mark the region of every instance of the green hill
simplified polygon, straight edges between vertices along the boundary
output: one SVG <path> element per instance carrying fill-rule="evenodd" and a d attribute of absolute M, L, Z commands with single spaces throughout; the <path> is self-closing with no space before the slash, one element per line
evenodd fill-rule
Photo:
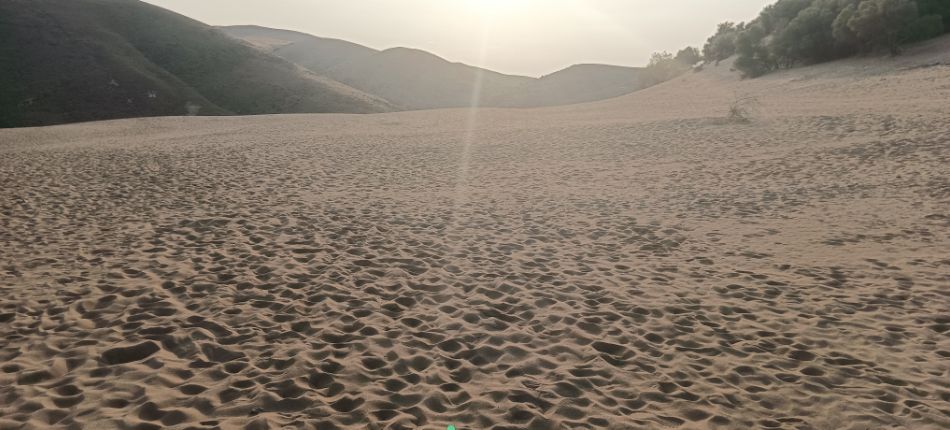
<path fill-rule="evenodd" d="M 30 126 L 128 117 L 197 114 L 207 115 L 324 112 L 368 113 L 391 110 L 388 102 L 307 70 L 229 37 L 213 27 L 163 9 L 135 0 L 2 0 L 0 4 L 0 74 L 0 127 Z"/>

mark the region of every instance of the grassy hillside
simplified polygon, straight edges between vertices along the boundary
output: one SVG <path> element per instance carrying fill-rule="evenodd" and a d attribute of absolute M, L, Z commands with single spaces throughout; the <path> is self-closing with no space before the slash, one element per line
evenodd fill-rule
<path fill-rule="evenodd" d="M 0 58 L 16 60 L 0 63 L 0 127 L 26 126 L 141 116 L 180 115 L 195 113 L 212 115 L 308 112 L 376 112 L 388 110 L 390 106 L 382 100 L 301 68 L 289 62 L 241 43 L 214 28 L 169 11 L 134 0 L 3 0 L 0 6 Z"/>
<path fill-rule="evenodd" d="M 319 37 L 297 32 L 254 26 L 234 26 L 221 28 L 227 33 L 309 69 L 369 93 L 377 95 L 405 109 L 463 107 L 471 105 L 476 87 L 480 89 L 479 103 L 483 106 L 523 107 L 578 103 L 623 95 L 641 88 L 639 77 L 640 69 L 598 65 L 583 65 L 575 66 L 539 79 L 522 76 L 507 75 L 459 63 L 454 63 L 424 51 L 406 48 L 395 48 L 381 51 L 344 41 Z"/>

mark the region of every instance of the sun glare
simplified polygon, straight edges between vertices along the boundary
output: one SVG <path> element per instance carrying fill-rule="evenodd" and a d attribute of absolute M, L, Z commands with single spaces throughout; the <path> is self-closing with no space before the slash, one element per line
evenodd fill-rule
<path fill-rule="evenodd" d="M 465 0 L 465 6 L 482 14 L 487 15 L 500 15 L 510 13 L 517 9 L 521 8 L 526 2 L 523 0 Z"/>

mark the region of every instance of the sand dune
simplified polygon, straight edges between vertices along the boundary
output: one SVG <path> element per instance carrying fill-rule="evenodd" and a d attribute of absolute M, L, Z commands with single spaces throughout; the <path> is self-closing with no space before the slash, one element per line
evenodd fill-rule
<path fill-rule="evenodd" d="M 450 423 L 461 429 L 937 429 L 950 427 L 950 185 L 946 171 L 950 157 L 950 76 L 945 37 L 899 59 L 859 59 L 739 82 L 723 65 L 625 97 L 585 105 L 529 110 L 449 110 L 385 114 L 143 119 L 0 131 L 0 428 L 187 428 L 444 429 Z M 727 122 L 722 117 L 737 92 L 758 98 L 751 123 Z"/>

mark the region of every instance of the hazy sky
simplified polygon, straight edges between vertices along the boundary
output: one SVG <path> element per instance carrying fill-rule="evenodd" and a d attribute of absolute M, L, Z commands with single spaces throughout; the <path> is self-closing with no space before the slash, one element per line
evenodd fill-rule
<path fill-rule="evenodd" d="M 626 65 L 643 65 L 654 51 L 665 50 L 673 52 L 687 45 L 700 46 L 722 20 L 744 21 L 755 17 L 762 8 L 775 0 L 145 0 L 213 25 L 252 24 L 300 31 L 324 37 L 340 38 L 379 49 L 401 46 L 424 49 L 447 59 L 485 67 L 502 72 L 538 76 L 578 63 L 602 63 Z"/>

